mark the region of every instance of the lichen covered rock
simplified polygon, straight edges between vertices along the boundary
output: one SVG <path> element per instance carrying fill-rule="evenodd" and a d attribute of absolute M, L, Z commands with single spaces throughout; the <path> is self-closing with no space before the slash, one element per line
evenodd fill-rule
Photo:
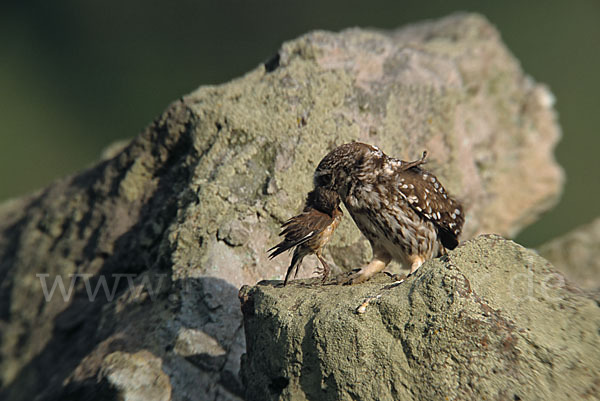
<path fill-rule="evenodd" d="M 573 287 L 540 256 L 512 242 L 496 236 L 481 236 L 464 244 L 445 257 L 426 262 L 413 277 L 398 285 L 393 285 L 393 280 L 382 274 L 366 284 L 357 286 L 318 286 L 312 281 L 281 287 L 280 282 L 265 282 L 253 287 L 245 287 L 240 291 L 246 331 L 247 351 L 242 370 L 247 389 L 247 400 L 380 400 L 389 399 L 414 400 L 551 399 L 555 400 L 594 399 L 600 394 L 600 306 Z M 370 299 L 362 314 L 356 310 Z"/>

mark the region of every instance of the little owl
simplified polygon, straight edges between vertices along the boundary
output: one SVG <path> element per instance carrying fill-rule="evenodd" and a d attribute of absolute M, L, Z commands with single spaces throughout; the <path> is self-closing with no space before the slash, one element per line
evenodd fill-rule
<path fill-rule="evenodd" d="M 314 174 L 315 187 L 321 187 L 337 192 L 358 227 L 370 242 L 373 253 L 372 261 L 350 278 L 349 283 L 359 283 L 365 281 L 385 268 L 394 259 L 409 268 L 412 275 L 425 260 L 442 255 L 449 249 L 455 249 L 464 221 L 462 205 L 450 196 L 434 175 L 419 166 L 425 163 L 426 151 L 420 160 L 409 162 L 389 157 L 376 147 L 363 143 L 353 142 L 335 148 L 321 160 Z"/>

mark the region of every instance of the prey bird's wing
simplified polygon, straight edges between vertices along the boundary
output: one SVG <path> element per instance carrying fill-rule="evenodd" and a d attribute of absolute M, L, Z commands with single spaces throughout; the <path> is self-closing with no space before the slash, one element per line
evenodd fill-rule
<path fill-rule="evenodd" d="M 281 226 L 285 229 L 279 235 L 284 236 L 284 240 L 267 251 L 272 253 L 268 256 L 272 258 L 294 247 L 305 243 L 322 233 L 334 220 L 331 216 L 315 209 L 309 209 L 287 221 Z"/>

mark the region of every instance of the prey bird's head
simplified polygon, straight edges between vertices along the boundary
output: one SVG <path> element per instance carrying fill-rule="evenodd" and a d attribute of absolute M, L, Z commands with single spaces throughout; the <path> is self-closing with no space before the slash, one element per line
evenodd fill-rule
<path fill-rule="evenodd" d="M 308 193 L 305 205 L 305 210 L 311 209 L 315 209 L 330 216 L 333 216 L 335 210 L 338 209 L 341 201 L 340 197 L 337 192 L 327 188 L 320 186 L 316 186 L 312 191 Z"/>

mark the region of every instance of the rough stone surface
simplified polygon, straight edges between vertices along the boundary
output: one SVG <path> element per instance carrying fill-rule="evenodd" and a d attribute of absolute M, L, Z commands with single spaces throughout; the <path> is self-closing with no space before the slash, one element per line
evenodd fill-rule
<path fill-rule="evenodd" d="M 588 224 L 578 228 L 569 233 L 542 246 L 539 249 L 540 254 L 549 260 L 569 279 L 591 294 L 600 302 L 600 217 Z"/>
<path fill-rule="evenodd" d="M 244 391 L 238 373 L 245 345 L 237 292 L 242 285 L 281 277 L 289 261 L 283 257 L 270 262 L 264 250 L 277 241 L 278 225 L 300 209 L 316 164 L 330 148 L 355 139 L 377 144 L 390 155 L 412 160 L 427 148 L 431 162 L 428 166 L 467 207 L 465 238 L 487 231 L 511 236 L 556 202 L 563 177 L 551 154 L 559 135 L 549 91 L 526 76 L 500 40 L 498 32 L 481 16 L 466 14 L 410 26 L 390 33 L 353 29 L 338 33 L 314 32 L 283 45 L 276 57 L 242 77 L 222 85 L 202 87 L 173 104 L 130 144 L 111 147 L 95 167 L 60 180 L 35 194 L 0 205 L 0 400 L 38 400 L 80 399 L 98 393 L 122 397 L 137 388 L 137 382 L 115 381 L 115 354 L 127 360 L 127 370 L 146 359 L 153 372 L 160 369 L 168 376 L 172 400 L 236 400 Z M 326 256 L 343 268 L 356 267 L 368 259 L 369 248 L 349 218 L 344 220 Z M 96 285 L 107 283 L 106 292 Z"/>
<path fill-rule="evenodd" d="M 244 314 L 248 354 L 244 360 L 242 371 L 247 387 L 247 400 L 498 400 L 567 400 L 600 399 L 600 306 L 574 287 L 544 259 L 535 253 L 499 236 L 488 235 L 469 241 L 444 258 L 428 261 L 405 283 L 389 289 L 392 280 L 382 274 L 372 282 L 359 286 L 312 286 L 297 282 L 282 288 L 279 281 L 244 287 L 240 292 Z M 355 312 L 365 299 L 376 295 L 362 314 Z"/>
<path fill-rule="evenodd" d="M 161 370 L 161 360 L 150 353 L 146 351 L 141 351 L 133 355 L 121 352 L 117 352 L 110 354 L 104 358 L 102 369 L 99 375 L 102 377 L 115 388 L 115 392 L 121 395 L 122 399 L 130 401 L 138 401 L 155 400 L 166 401 L 171 400 L 171 387 L 168 375 Z"/>

